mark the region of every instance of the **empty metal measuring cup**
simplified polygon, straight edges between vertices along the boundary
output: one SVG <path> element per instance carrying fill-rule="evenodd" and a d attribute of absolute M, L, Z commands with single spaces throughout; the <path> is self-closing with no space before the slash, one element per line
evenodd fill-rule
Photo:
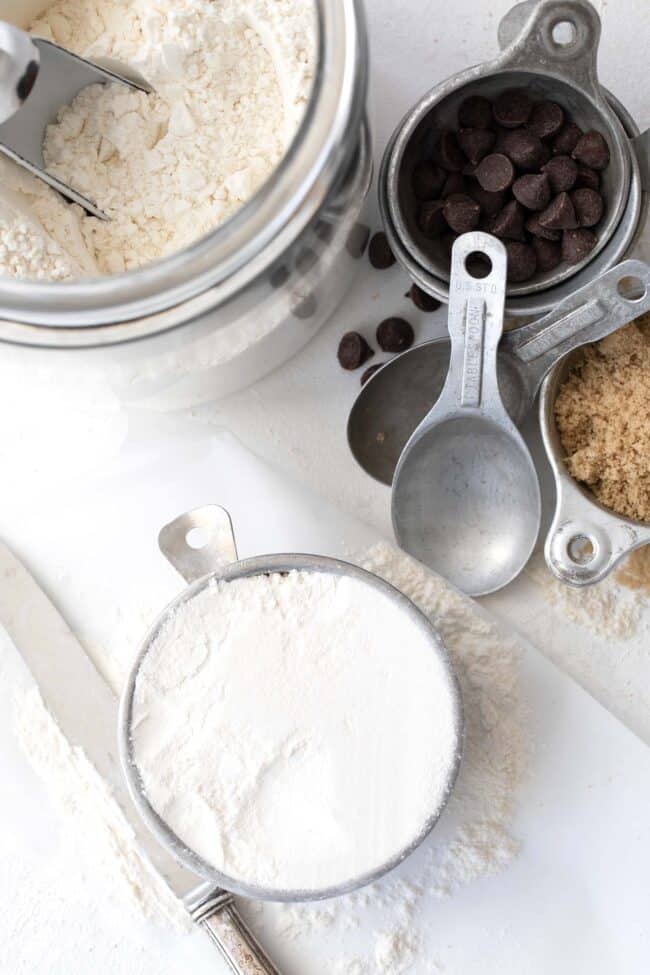
<path fill-rule="evenodd" d="M 543 379 L 557 362 L 579 346 L 603 338 L 650 309 L 650 267 L 642 261 L 627 260 L 605 273 L 558 304 L 553 311 L 536 321 L 504 334 L 499 347 L 497 368 L 500 393 L 507 411 L 516 424 L 520 424 L 529 412 Z M 441 393 L 449 364 L 450 344 L 448 338 L 441 338 L 414 347 L 388 363 L 365 384 L 354 403 L 348 422 L 348 442 L 355 459 L 366 472 L 381 482 L 390 485 L 401 453 L 413 432 Z"/>
<path fill-rule="evenodd" d="M 502 588 L 517 576 L 531 556 L 539 530 L 541 514 L 540 486 L 530 452 L 503 405 L 497 382 L 497 347 L 502 334 L 508 257 L 504 245 L 490 235 L 476 232 L 458 237 L 452 252 L 449 322 L 451 353 L 448 374 L 440 397 L 410 438 L 399 461 L 393 481 L 392 518 L 397 541 L 403 549 L 437 571 L 469 595 L 482 595 Z M 479 280 L 471 275 L 466 262 L 473 253 L 485 254 L 491 263 L 490 275 Z"/>
<path fill-rule="evenodd" d="M 451 792 L 459 769 L 463 736 L 462 704 L 454 672 L 444 646 L 430 621 L 406 596 L 372 573 L 340 560 L 314 555 L 290 554 L 265 555 L 239 561 L 230 517 L 223 508 L 211 505 L 184 514 L 162 529 L 159 538 L 161 551 L 189 585 L 163 612 L 148 633 L 137 655 L 120 703 L 119 734 L 120 757 L 131 796 L 145 823 L 164 848 L 189 870 L 209 882 L 187 906 L 193 918 L 205 928 L 224 955 L 235 975 L 279 975 L 278 970 L 258 943 L 233 904 L 233 894 L 254 899 L 293 902 L 323 899 L 345 894 L 377 880 L 400 863 L 423 842 L 439 818 Z M 340 575 L 360 580 L 395 605 L 404 616 L 405 622 L 424 633 L 433 653 L 439 658 L 452 722 L 453 757 L 447 769 L 442 798 L 409 844 L 371 872 L 334 887 L 306 890 L 260 887 L 219 871 L 195 852 L 175 834 L 149 802 L 136 761 L 132 729 L 133 707 L 138 673 L 156 637 L 179 605 L 190 601 L 217 579 L 227 581 L 271 573 L 285 573 L 293 570 Z M 202 536 L 199 548 L 192 536 L 197 530 Z M 396 702 L 396 708 L 402 708 L 404 702 Z"/>

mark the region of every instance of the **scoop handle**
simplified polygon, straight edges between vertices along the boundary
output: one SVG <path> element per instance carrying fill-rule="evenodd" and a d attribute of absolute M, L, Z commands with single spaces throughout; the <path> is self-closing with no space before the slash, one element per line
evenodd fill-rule
<path fill-rule="evenodd" d="M 507 254 L 504 245 L 494 237 L 481 232 L 470 232 L 456 239 L 452 252 L 448 328 L 451 341 L 450 365 L 445 385 L 435 409 L 471 410 L 492 414 L 501 412 L 505 415 L 497 383 L 496 355 L 503 328 L 507 270 Z M 491 265 L 490 273 L 484 277 L 476 277 L 469 271 L 475 254 L 488 259 Z"/>
<path fill-rule="evenodd" d="M 600 340 L 650 310 L 650 266 L 641 260 L 627 260 L 606 272 L 562 301 L 549 313 L 540 319 L 506 334 L 500 348 L 515 355 L 525 366 L 532 401 L 543 379 L 555 364 L 568 353 L 583 345 Z"/>

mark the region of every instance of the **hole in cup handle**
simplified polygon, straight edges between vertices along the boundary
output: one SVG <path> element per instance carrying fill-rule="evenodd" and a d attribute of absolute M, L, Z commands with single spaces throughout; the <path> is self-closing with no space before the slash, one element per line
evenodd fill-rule
<path fill-rule="evenodd" d="M 161 529 L 158 540 L 161 552 L 188 583 L 215 572 L 238 560 L 238 556 L 234 532 L 230 516 L 226 509 L 216 505 L 208 505 L 183 514 Z"/>
<path fill-rule="evenodd" d="M 566 584 L 576 587 L 592 585 L 601 581 L 610 573 L 625 555 L 644 541 L 636 531 L 627 525 L 614 522 L 608 526 L 556 516 L 546 540 L 545 556 L 548 567 L 557 578 Z M 650 531 L 646 540 L 650 541 Z"/>

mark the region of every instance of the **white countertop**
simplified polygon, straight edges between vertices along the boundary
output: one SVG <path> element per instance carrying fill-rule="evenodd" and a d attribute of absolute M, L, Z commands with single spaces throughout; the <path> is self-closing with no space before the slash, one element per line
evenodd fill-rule
<path fill-rule="evenodd" d="M 409 283 L 397 267 L 381 274 L 365 265 L 356 287 L 332 321 L 298 357 L 251 389 L 193 411 L 188 417 L 197 428 L 231 432 L 255 454 L 367 525 L 371 534 L 390 537 L 389 492 L 360 472 L 350 456 L 345 439 L 345 422 L 358 388 L 358 376 L 341 372 L 334 357 L 341 332 L 358 327 L 370 337 L 379 320 L 394 311 L 411 319 L 420 340 L 444 333 L 445 312 L 423 315 L 402 297 Z M 3 480 L 2 530 L 18 541 L 32 509 L 37 523 L 49 520 L 55 538 L 59 506 L 82 477 L 110 467 L 129 441 L 138 444 L 144 466 L 149 447 L 175 423 L 168 417 L 129 417 L 109 393 L 90 378 L 62 394 L 47 375 L 29 371 L 22 375 L 10 374 L 0 355 L 0 409 L 4 418 L 0 457 Z M 580 594 L 559 594 L 564 603 L 553 602 L 530 576 L 523 576 L 506 590 L 484 601 L 489 609 L 527 636 L 534 645 L 578 681 L 637 734 L 650 744 L 650 606 L 647 599 L 634 606 L 639 618 L 635 632 L 622 637 L 594 628 L 593 615 Z M 421 0 L 398 4 L 382 0 L 368 2 L 372 49 L 372 83 L 377 157 L 401 114 L 433 83 L 496 52 L 496 30 L 499 19 L 512 4 L 507 0 L 457 0 L 451 8 Z M 642 126 L 650 125 L 650 103 L 647 85 L 648 0 L 598 0 L 604 27 L 601 63 L 601 80 L 621 99 Z M 107 906 L 104 932 L 94 949 L 84 941 L 84 926 L 72 926 L 65 938 L 78 949 L 82 971 L 126 971 L 124 956 L 115 953 L 109 927 L 115 915 L 114 905 Z M 75 576 L 74 554 L 84 543 L 85 524 L 77 537 L 59 537 L 60 563 L 71 562 L 55 581 L 70 621 L 83 629 L 83 584 Z M 44 934 L 37 970 L 51 975 L 70 971 L 55 951 L 47 964 L 47 941 L 60 935 L 52 928 Z M 22 797 L 16 808 L 33 817 L 39 794 L 36 783 L 21 782 Z M 172 946 L 164 971 L 181 970 L 194 956 Z M 146 973 L 145 943 L 132 971 Z M 166 950 L 162 936 L 154 952 L 162 960 Z M 611 587 L 604 591 L 614 602 L 623 598 Z M 66 913 L 59 907 L 52 915 L 60 925 Z M 25 847 L 24 856 L 29 867 L 35 854 Z M 46 848 L 49 841 L 41 836 L 36 846 Z M 119 681 L 121 666 L 116 662 L 114 677 Z M 543 469 L 548 499 L 548 472 Z"/>

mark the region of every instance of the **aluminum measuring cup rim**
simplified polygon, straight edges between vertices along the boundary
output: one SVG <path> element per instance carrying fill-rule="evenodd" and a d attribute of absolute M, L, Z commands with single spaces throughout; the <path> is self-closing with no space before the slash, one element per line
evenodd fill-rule
<path fill-rule="evenodd" d="M 166 606 L 150 628 L 139 649 L 120 700 L 118 727 L 119 755 L 131 797 L 141 817 L 163 847 L 169 851 L 179 863 L 199 876 L 237 895 L 253 899 L 287 902 L 316 901 L 349 893 L 376 881 L 401 863 L 423 843 L 442 814 L 457 778 L 463 750 L 464 728 L 462 702 L 459 685 L 448 653 L 436 629 L 424 613 L 402 592 L 375 574 L 344 560 L 301 553 L 256 556 L 234 562 L 193 582 Z M 137 679 L 142 662 L 162 628 L 178 607 L 190 601 L 215 581 L 229 582 L 242 578 L 273 573 L 289 572 L 293 570 L 319 572 L 355 578 L 370 586 L 395 603 L 410 621 L 425 634 L 442 665 L 453 716 L 454 753 L 440 801 L 413 840 L 384 863 L 360 876 L 325 888 L 293 890 L 263 887 L 241 881 L 218 870 L 197 854 L 179 838 L 149 802 L 135 758 L 131 724 Z"/>

